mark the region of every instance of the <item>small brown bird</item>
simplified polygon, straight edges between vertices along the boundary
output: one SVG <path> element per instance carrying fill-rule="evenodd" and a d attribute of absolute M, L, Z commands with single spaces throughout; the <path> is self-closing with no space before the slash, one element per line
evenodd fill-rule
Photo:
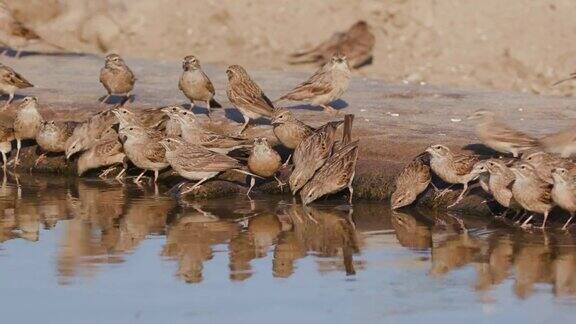
<path fill-rule="evenodd" d="M 124 164 L 126 156 L 123 150 L 123 145 L 119 142 L 118 135 L 113 128 L 110 128 L 102 134 L 102 138 L 96 141 L 94 145 L 86 151 L 81 154 L 77 163 L 77 173 L 80 177 L 87 171 L 93 169 L 119 164 Z M 107 169 L 99 176 L 104 177 L 111 169 Z M 125 167 L 119 174 L 117 178 L 121 177 L 125 171 Z"/>
<path fill-rule="evenodd" d="M 179 122 L 182 133 L 181 135 L 184 140 L 189 143 L 202 146 L 212 151 L 223 154 L 226 154 L 236 149 L 251 146 L 251 140 L 244 138 L 231 136 L 214 132 L 203 127 L 191 111 L 182 110 L 176 113 L 175 118 Z"/>
<path fill-rule="evenodd" d="M 46 153 L 64 153 L 66 148 L 65 145 L 67 141 L 72 135 L 75 128 L 78 124 L 77 122 L 69 121 L 64 122 L 48 121 L 43 121 L 36 135 L 36 142 L 43 152 L 37 159 L 34 165 L 35 166 L 46 157 Z"/>
<path fill-rule="evenodd" d="M 125 128 L 129 126 L 134 125 L 140 126 L 149 129 L 154 129 L 158 130 L 162 129 L 165 124 L 168 118 L 162 110 L 162 109 L 153 108 L 149 109 L 138 109 L 140 110 L 128 109 L 123 107 L 119 107 L 112 110 L 112 112 L 116 117 L 118 119 L 120 128 Z"/>
<path fill-rule="evenodd" d="M 209 118 L 211 114 L 211 108 L 221 108 L 222 106 L 214 99 L 215 91 L 213 84 L 201 68 L 199 60 L 194 55 L 189 55 L 184 58 L 182 67 L 183 71 L 179 81 L 179 88 L 191 102 L 193 107 L 196 101 L 201 101 L 206 103 Z"/>
<path fill-rule="evenodd" d="M 509 187 L 515 178 L 514 174 L 504 162 L 498 159 L 491 159 L 486 162 L 486 167 L 490 175 L 488 184 L 490 192 L 498 203 L 504 207 L 508 208 L 511 207 L 511 202 L 513 195 L 511 190 Z"/>
<path fill-rule="evenodd" d="M 4 171 L 6 171 L 7 163 L 8 162 L 7 158 L 7 154 L 9 154 L 10 153 L 12 149 L 12 145 L 11 141 L 15 139 L 14 133 L 14 129 L 12 127 L 8 127 L 3 125 L 0 125 L 0 153 L 2 154 L 3 162 L 3 167 Z"/>
<path fill-rule="evenodd" d="M 400 174 L 396 179 L 395 184 L 395 190 L 391 196 L 391 205 L 392 209 L 397 209 L 412 204 L 421 193 L 427 188 L 430 183 L 431 179 L 430 167 L 426 161 L 424 161 L 425 157 L 424 154 L 420 154 L 407 165 L 404 168 Z"/>
<path fill-rule="evenodd" d="M 327 63 L 322 67 L 313 75 L 309 79 L 295 87 L 295 88 L 275 101 L 275 105 L 286 100 L 310 102 L 311 104 L 323 107 L 326 112 L 336 113 L 337 111 L 328 104 L 341 97 L 348 87 L 351 75 L 346 56 L 337 54 L 332 57 L 331 61 Z"/>
<path fill-rule="evenodd" d="M 159 175 L 159 171 L 169 166 L 169 164 L 165 156 L 166 152 L 163 145 L 159 144 L 163 137 L 162 133 L 158 131 L 147 129 L 141 126 L 131 125 L 120 129 L 120 135 L 127 137 L 123 144 L 124 151 L 129 160 L 137 167 L 144 170 L 134 181 L 137 184 L 148 169 L 154 171 L 154 182 L 156 183 Z"/>
<path fill-rule="evenodd" d="M 432 145 L 425 150 L 431 155 L 430 164 L 432 171 L 444 181 L 451 184 L 463 184 L 463 190 L 454 203 L 447 207 L 451 207 L 459 203 L 466 193 L 468 188 L 468 183 L 477 179 L 479 174 L 472 173 L 473 167 L 478 161 L 478 157 L 473 155 L 455 154 L 447 147 L 443 145 Z"/>
<path fill-rule="evenodd" d="M 299 190 L 313 177 L 315 172 L 326 162 L 332 152 L 335 140 L 336 131 L 338 127 L 344 121 L 336 121 L 328 123 L 317 130 L 310 136 L 303 140 L 296 148 L 293 155 L 294 169 L 289 180 L 291 190 L 294 195 Z"/>
<path fill-rule="evenodd" d="M 285 109 L 280 109 L 275 115 L 271 122 L 273 126 L 273 132 L 280 142 L 286 147 L 290 149 L 294 149 L 306 138 L 314 133 L 314 128 L 305 124 L 294 117 L 290 111 Z"/>
<path fill-rule="evenodd" d="M 471 173 L 473 174 L 477 174 L 478 176 L 478 182 L 483 190 L 488 193 L 490 193 L 489 182 L 489 173 L 486 165 L 487 161 L 483 160 L 481 161 L 476 162 L 472 169 Z"/>
<path fill-rule="evenodd" d="M 375 43 L 375 38 L 370 29 L 370 26 L 364 21 L 358 21 L 345 32 L 339 32 L 334 34 L 331 38 L 311 49 L 298 52 L 291 55 L 290 63 L 295 64 L 313 62 L 322 65 L 329 61 L 332 56 L 336 53 L 342 53 L 349 58 L 350 64 L 353 68 L 358 68 L 369 62 L 373 58 L 372 53 Z"/>
<path fill-rule="evenodd" d="M 26 88 L 33 87 L 33 84 L 26 80 L 23 76 L 16 72 L 11 68 L 7 66 L 0 63 L 0 93 L 8 94 L 8 99 L 2 109 L 6 109 L 12 101 L 14 97 L 16 90 Z"/>
<path fill-rule="evenodd" d="M 274 176 L 281 189 L 284 184 L 277 178 L 276 174 L 282 165 L 282 161 L 280 155 L 271 147 L 266 138 L 255 138 L 251 153 L 248 159 L 248 169 L 253 173 L 259 176 L 266 178 Z M 249 195 L 255 183 L 256 179 L 252 177 L 249 190 L 248 189 L 247 195 Z"/>
<path fill-rule="evenodd" d="M 17 142 L 17 151 L 14 160 L 14 166 L 16 167 L 19 163 L 19 156 L 22 140 L 31 139 L 35 139 L 44 119 L 38 111 L 39 106 L 37 97 L 25 97 L 18 107 L 14 123 L 14 135 Z"/>
<path fill-rule="evenodd" d="M 529 212 L 543 214 L 544 218 L 541 228 L 545 227 L 549 212 L 550 212 L 553 206 L 551 195 L 552 186 L 539 177 L 534 166 L 528 163 L 520 162 L 520 163 L 510 168 L 510 170 L 514 173 L 515 177 L 512 187 L 513 198 L 525 209 Z M 524 227 L 530 222 L 534 215 L 531 215 L 521 226 Z"/>
<path fill-rule="evenodd" d="M 314 175 L 310 181 L 305 184 L 300 193 L 303 204 L 307 205 L 325 195 L 335 193 L 345 188 L 349 189 L 349 204 L 352 204 L 353 193 L 352 182 L 354 178 L 356 163 L 358 155 L 358 141 L 354 141 L 338 148 L 336 152 L 326 161 Z"/>
<path fill-rule="evenodd" d="M 27 27 L 14 17 L 12 11 L 8 8 L 4 2 L 0 2 L 0 44 L 6 47 L 16 50 L 15 58 L 19 58 L 21 53 L 22 49 L 32 44 L 40 44 L 47 45 L 54 48 L 62 49 L 62 47 L 50 43 L 43 39 L 35 32 Z"/>
<path fill-rule="evenodd" d="M 576 175 L 576 164 L 570 160 L 561 158 L 554 155 L 550 154 L 540 151 L 536 151 L 522 156 L 522 160 L 529 163 L 534 166 L 537 173 L 540 178 L 550 184 L 553 184 L 552 174 L 552 170 L 556 168 L 564 168 L 568 170 L 572 175 Z"/>
<path fill-rule="evenodd" d="M 106 103 L 110 96 L 117 95 L 121 95 L 126 97 L 125 101 L 129 100 L 131 91 L 133 90 L 136 78 L 131 70 L 124 61 L 118 54 L 110 54 L 105 57 L 105 65 L 100 72 L 100 81 L 106 89 L 108 94 L 101 102 Z"/>
<path fill-rule="evenodd" d="M 576 212 L 576 178 L 569 173 L 565 168 L 555 168 L 552 172 L 554 183 L 551 193 L 552 200 L 561 208 L 567 211 L 570 215 L 570 217 L 563 227 L 564 231 L 566 229 L 574 217 Z"/>
<path fill-rule="evenodd" d="M 73 155 L 88 149 L 95 145 L 96 142 L 102 138 L 102 136 L 110 130 L 112 126 L 118 123 L 118 120 L 113 112 L 114 107 L 97 113 L 91 117 L 85 122 L 76 127 L 72 135 L 67 141 L 65 145 L 65 150 L 66 158 L 68 159 Z"/>
<path fill-rule="evenodd" d="M 514 157 L 518 157 L 521 152 L 538 146 L 539 144 L 537 140 L 519 131 L 513 129 L 497 120 L 495 113 L 487 110 L 479 110 L 467 118 L 470 120 L 478 120 L 476 127 L 476 133 L 484 145 L 488 146 L 494 150 L 503 153 L 511 153 Z"/>
<path fill-rule="evenodd" d="M 275 113 L 275 108 L 270 99 L 266 96 L 262 90 L 250 77 L 244 68 L 238 65 L 230 65 L 226 71 L 228 79 L 227 95 L 231 103 L 241 112 L 244 117 L 245 121 L 239 133 L 243 132 L 251 119 L 256 119 L 262 117 L 272 117 Z"/>
<path fill-rule="evenodd" d="M 252 176 L 259 177 L 248 172 L 241 170 L 242 166 L 239 161 L 229 156 L 211 151 L 199 145 L 190 144 L 180 138 L 165 138 L 159 142 L 166 149 L 166 158 L 174 170 L 182 177 L 186 179 L 198 182 L 189 189 L 180 194 L 184 194 L 194 190 L 203 183 L 215 177 L 221 173 L 228 170 L 232 170 Z"/>
<path fill-rule="evenodd" d="M 557 133 L 551 134 L 539 139 L 539 143 L 546 152 L 554 154 L 559 154 L 562 158 L 567 158 L 571 156 L 576 153 L 576 123 L 570 127 Z"/>

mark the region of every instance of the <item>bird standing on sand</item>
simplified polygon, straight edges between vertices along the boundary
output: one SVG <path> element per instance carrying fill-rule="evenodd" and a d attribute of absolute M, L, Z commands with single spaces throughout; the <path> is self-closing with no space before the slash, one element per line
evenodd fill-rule
<path fill-rule="evenodd" d="M 306 138 L 314 133 L 314 128 L 305 124 L 294 117 L 292 113 L 289 110 L 283 109 L 276 113 L 271 122 L 273 126 L 273 131 L 275 135 L 282 144 L 289 149 L 294 149 Z"/>
<path fill-rule="evenodd" d="M 496 118 L 496 114 L 487 110 L 479 110 L 467 118 L 470 120 L 478 120 L 476 127 L 476 134 L 485 145 L 501 153 L 511 153 L 515 158 L 518 157 L 521 152 L 538 146 L 539 144 L 537 140 L 500 122 Z"/>
<path fill-rule="evenodd" d="M 348 87 L 351 75 L 346 56 L 337 54 L 332 57 L 331 61 L 327 63 L 322 67 L 313 75 L 307 80 L 297 86 L 292 90 L 275 101 L 275 104 L 288 100 L 309 102 L 314 105 L 319 105 L 327 112 L 337 113 L 337 111 L 328 104 L 341 97 Z"/>
<path fill-rule="evenodd" d="M 256 119 L 262 117 L 262 116 L 271 118 L 275 113 L 275 108 L 270 99 L 266 96 L 262 90 L 250 77 L 244 68 L 238 65 L 230 65 L 226 71 L 228 79 L 227 95 L 230 101 L 242 114 L 245 120 L 245 121 L 239 133 L 243 132 L 251 119 Z"/>
<path fill-rule="evenodd" d="M 392 209 L 398 209 L 411 204 L 416 200 L 417 196 L 423 192 L 427 188 L 431 181 L 430 167 L 424 160 L 424 154 L 421 154 L 413 159 L 402 171 L 396 179 L 395 184 L 396 189 L 391 196 L 391 205 Z"/>
<path fill-rule="evenodd" d="M 539 177 L 535 169 L 531 164 L 522 162 L 510 168 L 510 170 L 514 173 L 515 177 L 512 187 L 513 198 L 526 210 L 533 213 L 543 214 L 544 218 L 541 228 L 545 227 L 549 213 L 553 207 L 551 192 L 552 186 Z M 526 227 L 533 217 L 532 214 L 522 225 L 522 227 Z"/>
<path fill-rule="evenodd" d="M 169 166 L 169 164 L 165 156 L 166 151 L 162 145 L 160 145 L 160 141 L 163 137 L 162 133 L 154 130 L 145 129 L 144 127 L 135 125 L 130 125 L 121 129 L 119 135 L 127 137 L 123 144 L 124 151 L 126 155 L 135 166 L 144 170 L 134 181 L 135 183 L 139 183 L 141 178 L 145 173 L 148 170 L 154 171 L 154 183 L 156 183 L 159 175 L 159 171 Z"/>
<path fill-rule="evenodd" d="M 186 179 L 194 181 L 199 181 L 193 186 L 180 194 L 184 194 L 194 190 L 203 183 L 215 177 L 222 172 L 229 170 L 233 170 L 244 174 L 259 177 L 248 172 L 241 170 L 242 166 L 239 161 L 229 156 L 211 151 L 199 145 L 190 144 L 180 138 L 165 138 L 159 142 L 166 149 L 166 159 L 174 170 L 181 176 Z"/>
<path fill-rule="evenodd" d="M 463 184 L 463 189 L 455 202 L 447 207 L 451 207 L 459 203 L 466 193 L 468 189 L 468 183 L 477 179 L 479 174 L 472 173 L 473 167 L 478 161 L 478 157 L 473 155 L 455 154 L 447 147 L 443 145 L 432 145 L 426 149 L 426 152 L 430 153 L 431 157 L 430 162 L 430 166 L 433 172 L 437 175 L 444 181 L 451 184 Z"/>
<path fill-rule="evenodd" d="M 36 141 L 43 152 L 37 159 L 34 164 L 35 166 L 46 157 L 47 152 L 57 153 L 65 152 L 67 140 L 72 136 L 75 128 L 78 124 L 77 122 L 69 121 L 64 122 L 48 121 L 43 121 L 36 135 Z"/>
<path fill-rule="evenodd" d="M 33 87 L 33 84 L 28 81 L 22 76 L 11 68 L 7 66 L 0 63 L 0 92 L 4 94 L 8 94 L 8 99 L 2 109 L 6 109 L 13 99 L 16 91 L 18 89 Z"/>
<path fill-rule="evenodd" d="M 282 161 L 280 155 L 271 147 L 266 138 L 255 138 L 251 153 L 248 159 L 248 169 L 253 173 L 259 176 L 266 178 L 273 176 L 276 180 L 281 188 L 285 184 L 277 178 L 276 174 L 282 165 Z M 252 177 L 249 190 L 248 189 L 247 195 L 249 195 L 255 183 L 256 179 Z"/>
<path fill-rule="evenodd" d="M 561 208 L 567 211 L 571 215 L 563 227 L 564 231 L 566 229 L 574 217 L 576 212 L 576 178 L 569 174 L 568 170 L 561 168 L 555 168 L 552 172 L 554 183 L 551 193 L 552 200 Z"/>
<path fill-rule="evenodd" d="M 22 140 L 31 139 L 35 139 L 44 119 L 38 111 L 39 106 L 37 97 L 25 97 L 18 107 L 14 123 L 15 138 L 17 142 L 17 151 L 14 160 L 14 168 L 19 164 L 19 156 Z"/>
<path fill-rule="evenodd" d="M 351 67 L 357 68 L 369 62 L 372 58 L 372 53 L 375 43 L 375 37 L 371 31 L 369 25 L 364 21 L 358 21 L 345 32 L 340 32 L 336 33 L 329 39 L 311 49 L 297 52 L 291 55 L 290 63 L 294 64 L 314 62 L 322 65 L 329 61 L 332 56 L 336 53 L 342 53 L 347 56 Z"/>
<path fill-rule="evenodd" d="M 193 107 L 195 105 L 195 101 L 200 101 L 206 103 L 208 117 L 211 117 L 211 108 L 221 108 L 222 106 L 214 99 L 215 91 L 213 84 L 201 68 L 199 60 L 194 55 L 189 55 L 184 58 L 182 67 L 183 71 L 179 81 L 179 88 L 190 101 Z"/>
<path fill-rule="evenodd" d="M 174 118 L 179 122 L 182 133 L 181 135 L 184 140 L 189 143 L 202 146 L 212 151 L 223 154 L 227 154 L 236 149 L 251 146 L 251 140 L 244 138 L 231 136 L 214 132 L 203 127 L 191 111 L 183 110 L 177 112 Z"/>
<path fill-rule="evenodd" d="M 133 90 L 136 78 L 131 70 L 124 61 L 118 54 L 110 54 L 105 57 L 105 65 L 100 72 L 100 81 L 107 91 L 107 95 L 101 102 L 106 103 L 110 96 L 117 95 L 121 95 L 126 97 L 125 101 L 129 101 L 131 91 Z"/>

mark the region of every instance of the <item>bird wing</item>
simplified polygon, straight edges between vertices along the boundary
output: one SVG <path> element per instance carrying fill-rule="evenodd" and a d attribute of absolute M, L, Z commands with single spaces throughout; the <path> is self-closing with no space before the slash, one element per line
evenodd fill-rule
<path fill-rule="evenodd" d="M 497 124 L 492 131 L 490 135 L 493 139 L 504 142 L 511 143 L 517 146 L 522 147 L 534 147 L 538 145 L 538 141 L 530 136 L 524 133 L 510 128 L 506 126 L 501 124 Z"/>
<path fill-rule="evenodd" d="M 462 154 L 460 155 L 455 155 L 453 161 L 456 172 L 459 176 L 462 176 L 468 174 L 472 171 L 473 167 L 479 160 L 478 156 L 472 155 L 466 155 Z"/>
<path fill-rule="evenodd" d="M 3 81 L 7 83 L 15 86 L 19 88 L 22 88 L 33 87 L 33 85 L 21 75 L 9 67 L 7 66 L 0 67 L 6 71 L 3 75 Z"/>
<path fill-rule="evenodd" d="M 540 187 L 541 193 L 539 197 L 539 201 L 546 204 L 550 204 L 552 203 L 552 199 L 551 195 L 552 185 L 544 181 L 542 181 L 539 187 Z"/>
<path fill-rule="evenodd" d="M 96 155 L 101 156 L 109 156 L 118 153 L 122 152 L 122 144 L 116 139 L 111 139 L 113 140 L 108 140 L 101 143 L 94 148 Z"/>
<path fill-rule="evenodd" d="M 316 96 L 329 93 L 333 90 L 333 87 L 330 79 L 330 75 L 322 68 L 312 76 L 304 82 L 298 85 L 292 90 L 280 98 L 279 100 L 287 99 L 296 101 L 310 98 Z"/>
<path fill-rule="evenodd" d="M 236 160 L 226 155 L 213 152 L 203 148 L 197 148 L 187 147 L 178 151 L 178 155 L 181 167 L 192 171 L 213 172 L 221 172 L 233 168 L 240 167 L 240 163 Z"/>
<path fill-rule="evenodd" d="M 21 22 L 14 20 L 13 20 L 11 25 L 12 35 L 25 38 L 30 40 L 33 39 L 40 39 L 39 35 L 30 29 L 24 26 Z"/>
<path fill-rule="evenodd" d="M 152 140 L 149 144 L 145 146 L 144 152 L 144 156 L 149 160 L 156 163 L 161 163 L 166 162 L 165 153 L 165 149 L 158 141 Z"/>
<path fill-rule="evenodd" d="M 215 94 L 215 89 L 211 81 L 207 75 L 202 71 L 201 72 L 203 77 L 206 82 L 206 87 L 209 92 L 213 95 Z"/>
<path fill-rule="evenodd" d="M 228 88 L 228 95 L 231 102 L 240 107 L 249 109 L 261 115 L 272 117 L 275 111 L 274 105 L 271 101 L 255 83 L 251 80 L 242 81 L 242 84 Z"/>

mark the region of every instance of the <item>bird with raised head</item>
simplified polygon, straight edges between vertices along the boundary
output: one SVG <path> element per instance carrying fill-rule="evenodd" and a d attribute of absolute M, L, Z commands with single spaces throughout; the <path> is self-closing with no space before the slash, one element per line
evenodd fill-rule
<path fill-rule="evenodd" d="M 25 97 L 18 106 L 16 116 L 14 120 L 14 135 L 17 142 L 17 151 L 14 160 L 14 168 L 19 164 L 19 155 L 21 148 L 21 144 L 22 140 L 31 139 L 35 139 L 44 119 L 38 110 L 39 106 L 38 99 L 35 97 Z"/>
<path fill-rule="evenodd" d="M 120 55 L 112 53 L 105 57 L 105 66 L 100 71 L 100 81 L 107 91 L 107 96 L 101 101 L 105 104 L 111 96 L 120 95 L 125 97 L 124 103 L 130 99 L 130 94 L 133 90 L 136 79 L 135 75 L 125 62 Z"/>
<path fill-rule="evenodd" d="M 190 101 L 193 107 L 196 101 L 198 101 L 206 103 L 207 113 L 208 117 L 211 117 L 211 108 L 221 108 L 222 106 L 214 99 L 215 91 L 213 84 L 202 69 L 199 61 L 194 55 L 189 55 L 184 57 L 182 66 L 183 71 L 179 81 L 179 88 Z"/>

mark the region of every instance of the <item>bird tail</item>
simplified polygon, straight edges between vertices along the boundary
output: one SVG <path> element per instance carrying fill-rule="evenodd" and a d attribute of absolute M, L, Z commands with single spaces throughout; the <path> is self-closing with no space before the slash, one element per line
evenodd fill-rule
<path fill-rule="evenodd" d="M 222 108 L 222 105 L 217 101 L 213 98 L 210 101 L 210 107 L 213 108 Z"/>

